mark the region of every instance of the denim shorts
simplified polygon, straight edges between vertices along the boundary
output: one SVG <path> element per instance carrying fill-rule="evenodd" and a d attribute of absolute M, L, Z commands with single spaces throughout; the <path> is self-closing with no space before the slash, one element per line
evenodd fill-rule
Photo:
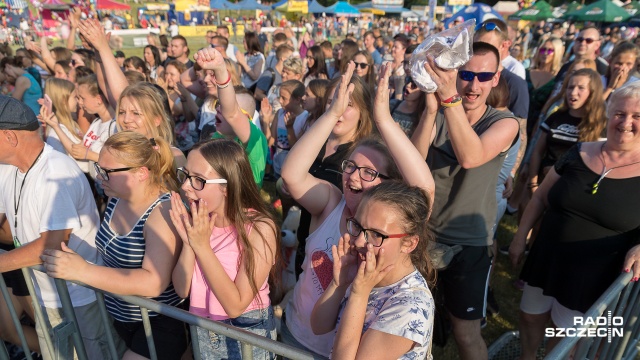
<path fill-rule="evenodd" d="M 238 360 L 242 359 L 241 348 L 241 342 L 198 327 L 197 332 L 201 357 L 204 360 L 222 359 L 233 360 Z M 255 334 L 275 340 L 277 336 L 276 332 L 275 319 L 272 307 L 270 305 L 269 308 L 253 310 L 243 314 L 239 317 L 232 319 L 221 320 L 220 322 L 237 327 Z M 275 358 L 275 355 L 262 349 L 253 346 L 253 354 L 252 359 L 263 360 L 270 360 Z"/>

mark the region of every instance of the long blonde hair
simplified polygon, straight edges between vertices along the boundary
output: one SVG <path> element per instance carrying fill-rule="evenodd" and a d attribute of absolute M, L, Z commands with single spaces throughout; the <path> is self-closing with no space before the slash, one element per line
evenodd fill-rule
<path fill-rule="evenodd" d="M 67 80 L 55 78 L 49 78 L 45 83 L 45 95 L 47 95 L 51 98 L 53 106 L 52 109 L 56 116 L 60 124 L 65 126 L 74 137 L 78 140 L 82 140 L 82 133 L 76 121 L 72 118 L 72 114 L 77 109 L 69 109 L 69 100 L 75 89 L 75 85 L 71 82 Z"/>
<path fill-rule="evenodd" d="M 144 83 L 137 83 L 126 87 L 119 98 L 116 113 L 118 115 L 122 99 L 127 98 L 134 100 L 137 104 L 141 111 L 145 127 L 150 138 L 161 138 L 170 144 L 174 144 L 174 137 L 172 129 L 170 116 L 165 110 L 162 97 L 155 88 Z M 160 117 L 160 124 L 156 125 L 154 121 Z"/>
<path fill-rule="evenodd" d="M 172 191 L 179 192 L 179 187 L 174 165 L 174 156 L 168 142 L 161 138 L 156 138 L 148 139 L 144 135 L 131 131 L 121 131 L 109 137 L 104 146 L 110 153 L 117 157 L 122 164 L 128 167 L 146 167 L 149 172 L 149 177 L 150 185 L 158 188 L 165 192 Z"/>
<path fill-rule="evenodd" d="M 547 42 L 551 43 L 554 49 L 552 65 L 550 71 L 554 75 L 556 75 L 564 63 L 562 62 L 565 48 L 562 40 L 556 37 L 553 37 L 543 42 L 540 48 Z M 532 64 L 532 69 L 542 70 L 546 70 L 544 64 L 541 64 L 540 55 L 538 51 L 534 57 Z"/>

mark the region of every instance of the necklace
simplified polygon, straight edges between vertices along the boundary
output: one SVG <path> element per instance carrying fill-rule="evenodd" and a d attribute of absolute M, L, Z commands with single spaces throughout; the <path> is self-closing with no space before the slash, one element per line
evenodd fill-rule
<path fill-rule="evenodd" d="M 24 178 L 22 180 L 19 192 L 16 199 L 16 196 L 17 181 L 18 173 L 17 167 L 14 178 L 14 230 L 17 234 L 18 214 L 19 206 L 20 204 L 22 191 L 27 177 L 30 171 L 37 162 L 41 156 L 44 150 L 44 146 L 33 163 L 30 166 L 25 174 Z M 14 241 L 15 245 L 18 245 L 17 236 L 14 236 Z"/>
<path fill-rule="evenodd" d="M 591 193 L 594 195 L 597 193 L 599 186 L 600 182 L 613 170 L 619 168 L 625 167 L 640 163 L 640 161 L 633 162 L 628 164 L 616 166 L 609 169 L 607 169 L 603 154 L 604 145 L 606 144 L 606 140 L 601 146 L 600 153 L 600 158 L 603 164 L 603 169 L 601 174 L 598 180 L 593 184 Z"/>

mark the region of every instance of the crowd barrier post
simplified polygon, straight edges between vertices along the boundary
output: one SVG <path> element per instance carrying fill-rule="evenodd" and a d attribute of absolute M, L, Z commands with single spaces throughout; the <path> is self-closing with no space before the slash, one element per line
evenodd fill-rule
<path fill-rule="evenodd" d="M 33 360 L 31 356 L 25 336 L 21 326 L 20 320 L 13 306 L 7 306 L 13 323 L 16 328 L 25 356 L 27 360 Z M 11 298 L 7 288 L 4 278 L 0 275 L 0 291 L 4 299 L 6 304 L 12 304 Z M 9 360 L 9 356 L 3 341 L 0 341 L 2 348 L 0 348 L 0 360 Z"/>

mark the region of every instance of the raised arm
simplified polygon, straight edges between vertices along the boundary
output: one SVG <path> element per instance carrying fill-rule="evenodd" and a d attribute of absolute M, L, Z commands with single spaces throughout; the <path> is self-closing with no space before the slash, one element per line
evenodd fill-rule
<path fill-rule="evenodd" d="M 122 92 L 129 84 L 124 74 L 120 68 L 109 45 L 110 33 L 106 34 L 102 26 L 97 19 L 90 19 L 80 23 L 79 28 L 82 34 L 91 44 L 99 54 L 101 61 L 101 65 L 104 72 L 107 88 L 113 98 L 118 100 Z"/>
<path fill-rule="evenodd" d="M 236 98 L 235 91 L 231 83 L 230 74 L 227 69 L 223 57 L 218 51 L 213 48 L 203 48 L 196 53 L 196 62 L 205 70 L 213 70 L 217 87 L 221 112 L 224 118 L 229 124 L 235 134 L 242 143 L 246 144 L 249 139 L 251 130 L 248 116 L 241 111 Z"/>
<path fill-rule="evenodd" d="M 373 115 L 375 123 L 395 162 L 405 181 L 408 185 L 420 187 L 428 193 L 432 203 L 435 190 L 435 184 L 430 170 L 421 154 L 397 123 L 392 118 L 389 107 L 389 93 L 387 90 L 391 70 L 389 64 L 381 65 L 380 78 L 377 89 Z"/>
<path fill-rule="evenodd" d="M 309 171 L 317 155 L 325 144 L 334 127 L 349 105 L 351 94 L 354 89 L 354 85 L 350 83 L 355 67 L 354 63 L 350 61 L 346 72 L 342 75 L 341 82 L 336 91 L 330 107 L 296 143 L 290 151 L 282 167 L 282 177 L 289 193 L 308 211 L 313 215 L 320 215 L 329 204 L 340 198 L 341 192 L 331 184 L 314 177 Z"/>
<path fill-rule="evenodd" d="M 44 122 L 54 130 L 58 137 L 65 150 L 70 154 L 72 150 L 74 143 L 67 135 L 62 129 L 56 116 L 54 112 L 48 113 L 44 105 L 41 108 L 40 115 L 37 117 Z"/>
<path fill-rule="evenodd" d="M 48 69 L 49 73 L 52 74 L 54 73 L 54 68 L 56 61 L 53 57 L 48 47 L 47 39 L 48 38 L 44 36 L 40 38 L 40 46 L 42 59 Z"/>
<path fill-rule="evenodd" d="M 238 58 L 238 63 L 242 68 L 247 75 L 253 80 L 257 80 L 260 76 L 262 72 L 264 61 L 263 57 L 255 63 L 252 67 L 248 66 L 248 65 L 244 56 L 242 58 Z"/>
<path fill-rule="evenodd" d="M 69 35 L 67 39 L 67 43 L 66 45 L 68 49 L 72 51 L 76 49 L 75 43 L 76 35 L 77 30 L 79 25 L 82 12 L 79 6 L 71 9 L 69 16 L 70 27 L 70 31 Z"/>
<path fill-rule="evenodd" d="M 470 124 L 462 105 L 444 108 L 445 118 L 453 149 L 460 165 L 466 169 L 478 167 L 488 162 L 501 152 L 507 150 L 514 140 L 519 131 L 519 124 L 515 118 L 506 118 L 496 122 L 479 137 Z M 447 99 L 457 94 L 456 84 L 457 70 L 453 69 L 445 70 L 438 67 L 430 56 L 425 67 L 438 86 L 437 92 L 441 99 Z M 493 80 L 497 83 L 499 77 L 497 73 Z"/>

